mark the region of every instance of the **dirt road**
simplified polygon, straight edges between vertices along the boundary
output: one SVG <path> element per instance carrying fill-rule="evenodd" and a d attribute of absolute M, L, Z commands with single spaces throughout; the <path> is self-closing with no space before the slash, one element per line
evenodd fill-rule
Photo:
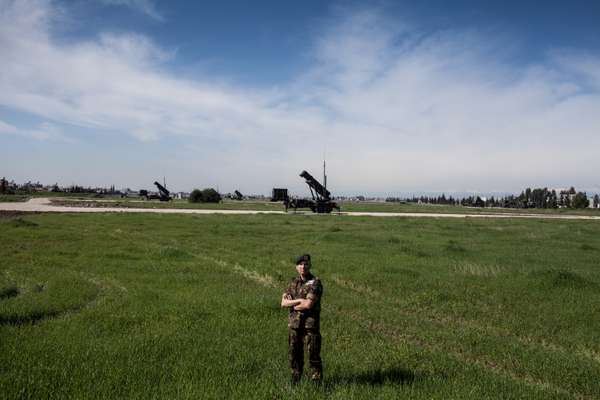
<path fill-rule="evenodd" d="M 48 198 L 33 198 L 26 202 L 20 202 L 0 203 L 0 211 L 48 212 L 77 213 L 119 212 L 142 213 L 165 213 L 188 214 L 256 214 L 260 213 L 271 214 L 284 214 L 284 211 L 263 211 L 241 210 L 214 210 L 192 209 L 170 209 L 162 208 L 158 209 L 148 208 L 102 207 L 85 207 L 53 206 Z"/>
<path fill-rule="evenodd" d="M 140 208 L 107 208 L 57 206 L 53 206 L 48 198 L 33 198 L 26 202 L 18 202 L 0 203 L 0 211 L 43 212 L 80 213 L 103 213 L 112 212 L 145 213 L 188 214 L 287 214 L 283 211 L 228 210 L 200 209 L 170 209 L 162 208 L 158 209 Z M 576 220 L 600 220 L 600 216 L 566 215 L 531 214 L 502 214 L 498 213 L 488 214 L 471 214 L 425 213 L 371 212 L 340 212 L 333 215 L 350 216 L 398 217 L 463 218 L 512 218 L 545 219 Z M 308 211 L 307 215 L 314 215 Z"/>

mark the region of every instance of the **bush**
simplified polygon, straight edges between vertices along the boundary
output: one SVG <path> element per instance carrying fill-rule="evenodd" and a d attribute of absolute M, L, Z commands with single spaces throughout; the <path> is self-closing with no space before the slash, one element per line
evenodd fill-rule
<path fill-rule="evenodd" d="M 221 201 L 221 196 L 215 189 L 211 188 L 200 190 L 195 188 L 191 193 L 189 197 L 189 202 L 194 203 L 201 203 L 199 202 L 208 203 L 217 203 Z"/>
<path fill-rule="evenodd" d="M 198 189 L 194 189 L 190 194 L 188 200 L 189 202 L 193 203 L 197 203 L 202 202 L 202 191 Z"/>
<path fill-rule="evenodd" d="M 216 190 L 212 188 L 207 188 L 209 189 L 204 189 L 202 192 L 203 201 L 206 202 L 214 203 L 218 203 L 222 200 L 220 195 Z"/>

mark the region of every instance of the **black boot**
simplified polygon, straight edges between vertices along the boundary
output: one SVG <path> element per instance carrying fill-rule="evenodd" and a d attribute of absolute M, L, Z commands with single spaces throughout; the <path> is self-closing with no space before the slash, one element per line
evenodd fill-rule
<path fill-rule="evenodd" d="M 296 385 L 300 383 L 301 379 L 301 373 L 299 372 L 294 371 L 292 374 L 291 381 L 292 385 Z"/>
<path fill-rule="evenodd" d="M 311 375 L 310 378 L 313 383 L 320 385 L 322 382 L 322 370 L 318 369 L 315 369 L 311 371 Z"/>

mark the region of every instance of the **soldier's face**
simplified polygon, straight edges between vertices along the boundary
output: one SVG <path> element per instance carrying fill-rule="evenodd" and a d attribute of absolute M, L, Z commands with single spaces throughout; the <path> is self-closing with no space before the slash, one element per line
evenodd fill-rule
<path fill-rule="evenodd" d="M 296 269 L 299 275 L 304 276 L 305 276 L 309 273 L 310 269 L 310 263 L 308 262 L 302 262 L 296 265 Z"/>

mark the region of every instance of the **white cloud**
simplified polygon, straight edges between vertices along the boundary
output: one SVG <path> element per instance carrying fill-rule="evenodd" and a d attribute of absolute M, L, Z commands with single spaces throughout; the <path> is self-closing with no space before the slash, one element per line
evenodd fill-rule
<path fill-rule="evenodd" d="M 44 141 L 54 141 L 70 143 L 74 142 L 73 138 L 66 136 L 62 129 L 58 126 L 52 123 L 47 122 L 43 122 L 33 129 L 29 129 L 22 131 L 23 135 L 39 140 Z"/>
<path fill-rule="evenodd" d="M 158 11 L 153 1 L 149 0 L 100 0 L 104 3 L 108 5 L 115 5 L 126 6 L 143 13 L 156 20 L 161 22 L 165 19 L 163 15 Z"/>
<path fill-rule="evenodd" d="M 17 133 L 18 130 L 17 129 L 15 126 L 0 120 L 0 134 L 13 134 Z"/>
<path fill-rule="evenodd" d="M 20 129 L 13 125 L 0 120 L 0 134 L 7 134 L 31 138 L 43 141 L 48 141 L 48 140 L 64 142 L 73 142 L 73 139 L 65 135 L 61 128 L 52 123 L 46 122 L 40 124 L 34 128 L 26 129 Z"/>
<path fill-rule="evenodd" d="M 515 190 L 524 185 L 586 184 L 600 167 L 600 162 L 588 150 L 599 145 L 600 107 L 600 57 L 591 54 L 555 53 L 544 64 L 514 67 L 501 44 L 472 32 L 441 32 L 423 35 L 406 24 L 389 20 L 377 12 L 342 13 L 315 42 L 314 67 L 288 85 L 267 90 L 185 79 L 169 73 L 164 62 L 175 58 L 175 53 L 158 47 L 148 38 L 138 34 L 100 34 L 97 40 L 66 44 L 52 39 L 53 8 L 50 2 L 32 0 L 2 3 L 0 10 L 0 105 L 33 114 L 56 127 L 65 124 L 98 132 L 129 134 L 143 142 L 175 137 L 183 143 L 174 153 L 190 156 L 190 160 L 162 160 L 173 175 L 210 177 L 224 186 L 247 182 L 242 191 L 265 191 L 276 182 L 300 189 L 303 183 L 296 175 L 303 169 L 319 168 L 323 147 L 327 148 L 331 182 L 338 191 L 458 190 L 468 188 Z M 182 189 L 191 187 L 193 178 L 179 178 Z M 203 165 L 195 165 L 192 160 L 201 156 L 192 149 L 200 149 Z M 37 128 L 39 139 L 53 130 Z M 53 137 L 68 137 L 55 129 Z"/>

